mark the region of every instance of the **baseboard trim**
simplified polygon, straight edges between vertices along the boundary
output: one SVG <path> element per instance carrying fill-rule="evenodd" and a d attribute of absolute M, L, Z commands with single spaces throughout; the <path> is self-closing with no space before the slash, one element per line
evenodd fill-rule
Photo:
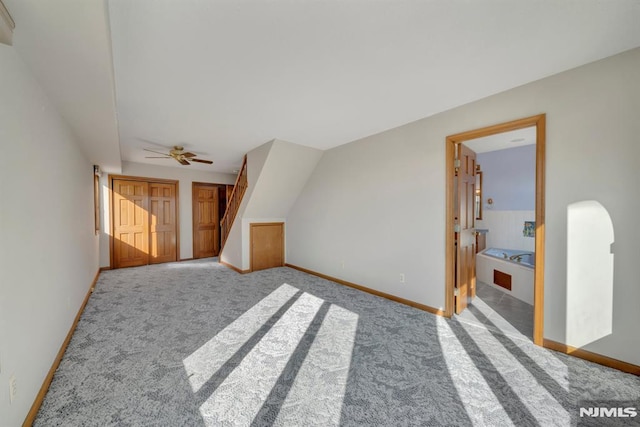
<path fill-rule="evenodd" d="M 244 274 L 252 272 L 249 270 L 242 270 L 233 265 L 228 263 L 221 260 L 218 262 L 226 267 L 231 269 L 235 271 L 240 274 Z"/>
<path fill-rule="evenodd" d="M 179 262 L 190 261 L 194 260 L 196 258 L 183 258 L 185 259 L 180 259 Z"/>
<path fill-rule="evenodd" d="M 27 415 L 23 424 L 23 427 L 30 427 L 33 423 L 41 406 L 45 396 L 50 386 L 56 371 L 71 339 L 74 333 L 80 318 L 90 297 L 94 290 L 100 274 L 104 267 L 103 268 L 99 268 L 83 301 L 67 335 L 38 393 Z"/>
<path fill-rule="evenodd" d="M 625 372 L 640 376 L 640 366 L 636 365 L 586 350 L 574 347 L 551 340 L 545 339 L 543 341 L 543 347 L 563 353 L 609 367 Z"/>
<path fill-rule="evenodd" d="M 444 310 L 438 309 L 390 294 L 379 291 L 360 285 L 340 279 L 317 272 L 301 267 L 292 264 L 286 263 L 285 266 L 328 280 L 365 292 L 377 296 L 397 302 L 406 305 L 437 315 L 442 316 L 445 314 Z"/>
<path fill-rule="evenodd" d="M 102 273 L 100 272 L 111 270 L 111 267 L 110 266 L 106 266 L 104 267 L 100 267 L 99 269 L 99 273 Z"/>

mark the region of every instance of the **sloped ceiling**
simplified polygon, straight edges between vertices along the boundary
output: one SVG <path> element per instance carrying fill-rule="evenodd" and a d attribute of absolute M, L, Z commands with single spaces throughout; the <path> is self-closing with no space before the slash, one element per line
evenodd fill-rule
<path fill-rule="evenodd" d="M 239 167 L 244 153 L 276 137 L 322 150 L 413 121 L 640 45 L 640 2 L 633 0 L 529 1 L 495 0 L 474 1 L 460 0 L 406 1 L 176 0 L 5 0 L 17 23 L 15 46 L 23 52 L 85 145 L 107 160 L 116 153 L 125 160 L 180 167 L 174 160 L 146 159 L 144 148 L 159 150 L 177 144 L 215 161 L 212 166 L 196 165 L 188 167 L 228 172 Z M 114 69 L 116 104 L 110 96 L 111 57 Z M 117 111 L 120 148 L 115 129 Z M 107 52 L 111 40 L 112 58 Z"/>
<path fill-rule="evenodd" d="M 108 171 L 120 171 L 121 161 L 116 115 L 110 38 L 105 0 L 57 0 L 53 1 L 33 0 L 3 0 L 16 24 L 13 40 L 13 46 L 27 64 L 69 125 L 90 161 Z"/>

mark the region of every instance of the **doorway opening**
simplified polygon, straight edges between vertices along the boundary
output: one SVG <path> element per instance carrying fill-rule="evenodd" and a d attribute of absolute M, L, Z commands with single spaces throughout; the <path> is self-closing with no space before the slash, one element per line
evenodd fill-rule
<path fill-rule="evenodd" d="M 219 256 L 221 245 L 221 238 L 220 221 L 225 213 L 231 191 L 233 187 L 225 184 L 221 184 L 197 182 L 192 182 L 192 207 L 193 259 L 195 259 Z"/>
<path fill-rule="evenodd" d="M 526 118 L 453 135 L 446 137 L 446 201 L 446 270 L 445 313 L 447 317 L 464 312 L 468 303 L 473 301 L 479 291 L 489 299 L 494 291 L 498 297 L 512 298 L 532 303 L 533 320 L 532 341 L 538 345 L 543 345 L 544 247 L 544 186 L 545 154 L 545 114 Z M 485 240 L 486 234 L 477 232 L 476 218 L 483 218 L 483 213 L 491 210 L 490 195 L 479 187 L 478 171 L 482 171 L 482 179 L 486 182 L 487 176 L 475 154 L 467 145 L 480 146 L 496 139 L 488 137 L 515 131 L 525 132 L 529 127 L 535 140 L 535 200 L 534 220 L 521 221 L 522 235 L 534 240 L 533 251 L 516 251 L 512 253 L 501 249 L 523 249 L 519 248 L 498 248 L 496 261 L 504 262 L 505 267 L 483 266 L 482 278 L 490 284 L 477 281 L 476 259 L 478 250 Z M 516 282 L 524 280 L 515 278 L 516 271 L 509 270 L 509 263 L 518 271 L 529 269 L 533 277 L 528 287 Z M 484 313 L 474 311 L 478 318 L 484 317 Z M 533 252 L 530 256 L 524 252 Z"/>

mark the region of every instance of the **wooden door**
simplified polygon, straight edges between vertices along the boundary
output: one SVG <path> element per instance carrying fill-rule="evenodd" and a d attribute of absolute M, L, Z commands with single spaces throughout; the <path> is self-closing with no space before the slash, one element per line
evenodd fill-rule
<path fill-rule="evenodd" d="M 219 204 L 219 189 L 217 185 L 213 184 L 193 183 L 192 191 L 193 231 L 193 258 L 198 258 L 213 257 L 218 255 L 220 250 L 220 238 L 219 229 L 220 225 Z"/>
<path fill-rule="evenodd" d="M 459 166 L 456 171 L 457 179 L 457 221 L 456 226 L 457 234 L 456 257 L 456 282 L 457 294 L 455 300 L 455 310 L 458 315 L 467 307 L 469 299 L 475 296 L 475 258 L 476 254 L 475 243 L 475 187 L 476 153 L 462 144 L 458 144 L 458 151 Z"/>
<path fill-rule="evenodd" d="M 149 206 L 150 222 L 149 229 L 150 251 L 149 263 L 152 264 L 177 261 L 177 222 L 175 205 L 176 203 L 176 184 L 152 182 L 149 185 Z"/>
<path fill-rule="evenodd" d="M 148 218 L 148 183 L 139 181 L 113 180 L 113 259 L 115 268 L 145 265 L 149 263 Z"/>
<path fill-rule="evenodd" d="M 261 270 L 276 267 L 280 267 L 284 265 L 284 223 L 252 223 L 250 229 L 250 244 L 251 266 L 251 271 Z"/>

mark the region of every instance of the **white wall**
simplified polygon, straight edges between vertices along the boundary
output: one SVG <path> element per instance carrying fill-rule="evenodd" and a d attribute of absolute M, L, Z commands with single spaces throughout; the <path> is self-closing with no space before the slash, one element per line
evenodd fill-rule
<path fill-rule="evenodd" d="M 486 236 L 486 241 L 487 247 L 510 249 L 515 249 L 534 252 L 535 248 L 535 239 L 532 237 L 523 237 L 524 221 L 535 221 L 535 211 L 491 211 L 485 210 L 483 213 L 483 220 L 476 220 L 476 228 L 489 230 Z"/>
<path fill-rule="evenodd" d="M 640 365 L 640 336 L 637 332 L 640 316 L 637 304 L 640 299 L 636 261 L 640 230 L 638 226 L 640 174 L 635 164 L 640 155 L 640 120 L 636 120 L 640 105 L 640 48 L 563 73 L 385 132 L 326 151 L 288 218 L 287 243 L 291 263 L 437 308 L 444 308 L 445 222 L 445 139 L 447 135 L 543 113 L 547 114 L 545 308 L 544 337 L 566 343 L 567 307 L 573 303 L 567 300 L 567 206 L 583 200 L 596 200 L 609 211 L 616 231 L 613 300 L 613 333 L 585 346 L 587 350 Z M 406 284 L 399 283 L 399 273 L 406 273 Z"/>
<path fill-rule="evenodd" d="M 477 164 L 481 166 L 482 172 L 482 187 L 483 211 L 488 210 L 514 211 L 519 210 L 535 210 L 535 174 L 536 144 L 477 154 Z M 487 203 L 488 198 L 493 200 L 492 204 Z M 533 132 L 535 136 L 535 126 Z"/>
<path fill-rule="evenodd" d="M 272 140 L 248 153 L 248 187 L 238 213 L 239 220 L 235 221 L 223 252 L 222 260 L 231 264 L 242 270 L 250 270 L 250 223 L 284 222 L 286 235 L 286 218 L 291 208 L 322 155 L 323 151 L 280 140 Z"/>
<path fill-rule="evenodd" d="M 236 175 L 190 169 L 186 167 L 166 167 L 147 164 L 135 163 L 124 161 L 122 165 L 122 175 L 177 180 L 179 181 L 179 199 L 178 203 L 180 238 L 180 259 L 188 259 L 193 257 L 192 218 L 192 182 L 202 182 L 234 185 Z M 101 186 L 103 191 L 102 202 L 102 227 L 100 243 L 100 263 L 101 267 L 109 266 L 110 261 L 109 256 L 109 207 L 108 190 L 108 175 L 104 173 L 101 179 Z"/>
<path fill-rule="evenodd" d="M 17 426 L 22 424 L 67 334 L 98 269 L 98 238 L 94 233 L 93 198 L 93 165 L 86 159 L 67 126 L 13 48 L 0 44 L 0 139 L 5 155 L 0 156 L 0 325 L 0 425 Z M 8 393 L 9 377 L 15 375 L 17 382 L 17 398 L 10 405 Z"/>
<path fill-rule="evenodd" d="M 274 139 L 254 149 L 247 153 L 247 188 L 237 212 L 236 216 L 223 249 L 220 255 L 221 260 L 242 270 L 250 268 L 245 265 L 243 251 L 245 228 L 242 223 L 238 218 L 242 218 L 253 193 L 262 170 L 274 141 Z"/>
<path fill-rule="evenodd" d="M 322 155 L 324 151 L 279 140 L 274 140 L 272 144 L 267 158 L 255 185 L 255 189 L 248 198 L 248 204 L 242 215 L 242 270 L 250 269 L 250 223 L 284 222 L 286 235 L 286 221 L 290 210 Z M 285 260 L 287 253 L 285 236 Z"/>

